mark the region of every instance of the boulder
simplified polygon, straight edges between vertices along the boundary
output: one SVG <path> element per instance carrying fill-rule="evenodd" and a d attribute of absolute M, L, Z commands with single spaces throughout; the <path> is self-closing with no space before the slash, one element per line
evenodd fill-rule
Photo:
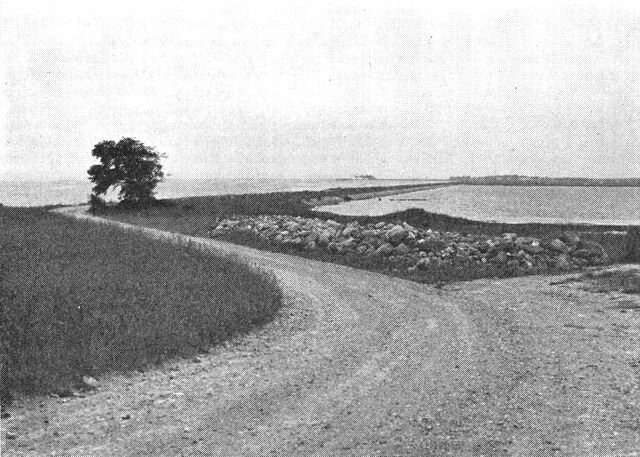
<path fill-rule="evenodd" d="M 559 238 L 559 239 L 568 245 L 573 246 L 577 245 L 580 241 L 580 236 L 575 232 L 568 231 L 561 234 Z"/>
<path fill-rule="evenodd" d="M 503 263 L 507 262 L 508 258 L 507 254 L 506 252 L 501 250 L 493 258 L 493 260 L 499 263 Z"/>
<path fill-rule="evenodd" d="M 353 238 L 349 238 L 349 239 L 342 241 L 338 243 L 338 246 L 343 249 L 352 249 L 356 247 L 357 246 L 357 242 Z"/>
<path fill-rule="evenodd" d="M 389 255 L 394 252 L 394 246 L 389 243 L 385 243 L 379 247 L 375 252 L 376 255 L 385 256 L 385 255 Z"/>
<path fill-rule="evenodd" d="M 555 266 L 560 269 L 563 270 L 568 270 L 572 268 L 568 255 L 564 254 L 560 254 L 556 260 Z"/>
<path fill-rule="evenodd" d="M 516 245 L 530 245 L 535 242 L 537 241 L 537 239 L 530 237 L 517 237 L 515 241 Z"/>
<path fill-rule="evenodd" d="M 500 243 L 495 245 L 491 245 L 489 249 L 486 251 L 485 256 L 488 258 L 492 258 L 496 257 L 499 253 L 503 252 L 503 247 Z"/>
<path fill-rule="evenodd" d="M 337 230 L 341 230 L 343 227 L 344 226 L 340 223 L 336 221 L 329 219 L 324 223 L 328 226 Z"/>
<path fill-rule="evenodd" d="M 386 239 L 395 244 L 399 243 L 405 239 L 407 235 L 407 232 L 402 226 L 396 225 L 386 231 L 385 236 Z"/>
<path fill-rule="evenodd" d="M 376 229 L 383 229 L 381 228 L 385 227 L 386 223 L 384 222 L 380 222 L 374 225 L 375 230 Z"/>
<path fill-rule="evenodd" d="M 321 233 L 315 241 L 319 244 L 322 245 L 327 245 L 331 242 L 331 237 L 329 233 L 325 231 Z"/>
<path fill-rule="evenodd" d="M 367 244 L 371 246 L 378 247 L 385 243 L 378 237 L 366 237 L 362 242 Z"/>
<path fill-rule="evenodd" d="M 300 229 L 300 225 L 296 222 L 292 222 L 289 222 L 284 225 L 287 230 L 292 233 L 299 230 Z"/>
<path fill-rule="evenodd" d="M 311 241 L 305 246 L 305 250 L 310 251 L 318 250 L 317 249 L 317 245 L 315 241 Z"/>
<path fill-rule="evenodd" d="M 577 245 L 578 249 L 572 253 L 573 256 L 585 259 L 599 258 L 603 258 L 607 256 L 606 252 L 602 245 L 596 242 L 590 241 L 582 241 Z"/>
<path fill-rule="evenodd" d="M 425 239 L 421 239 L 416 242 L 416 247 L 421 251 L 435 253 L 440 251 L 446 248 L 447 244 L 446 242 L 440 239 L 436 238 L 429 238 Z"/>
<path fill-rule="evenodd" d="M 394 250 L 394 252 L 398 255 L 404 255 L 408 254 L 411 250 L 403 243 L 400 243 Z"/>
<path fill-rule="evenodd" d="M 356 248 L 356 252 L 360 255 L 364 255 L 366 253 L 369 248 L 369 246 L 365 244 L 361 244 Z"/>
<path fill-rule="evenodd" d="M 415 228 L 409 224 L 403 221 L 402 226 L 406 231 L 410 232 L 415 230 Z"/>
<path fill-rule="evenodd" d="M 356 232 L 357 228 L 353 226 L 349 225 L 342 231 L 341 236 L 347 238 L 351 236 Z"/>
<path fill-rule="evenodd" d="M 546 245 L 542 246 L 552 251 L 560 253 L 567 253 L 569 249 L 565 243 L 559 239 L 555 239 L 548 242 Z"/>
<path fill-rule="evenodd" d="M 85 387 L 91 389 L 95 389 L 99 387 L 99 385 L 98 381 L 94 378 L 90 376 L 83 376 L 82 379 L 83 383 Z"/>
<path fill-rule="evenodd" d="M 545 251 L 544 250 L 539 244 L 517 244 L 518 248 L 527 253 L 532 255 L 536 255 L 541 253 Z"/>
<path fill-rule="evenodd" d="M 475 246 L 478 251 L 482 253 L 486 253 L 490 248 L 491 246 L 489 243 L 485 242 L 478 242 Z"/>

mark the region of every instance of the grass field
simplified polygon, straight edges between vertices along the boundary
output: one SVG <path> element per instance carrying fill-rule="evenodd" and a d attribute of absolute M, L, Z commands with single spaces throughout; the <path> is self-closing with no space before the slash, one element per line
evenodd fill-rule
<path fill-rule="evenodd" d="M 139 369 L 175 356 L 190 356 L 241 331 L 271 319 L 283 302 L 281 292 L 274 278 L 230 258 L 218 257 L 148 239 L 119 229 L 70 219 L 38 209 L 0 208 L 0 386 L 3 403 L 9 401 L 14 392 L 31 393 L 66 392 L 79 386 L 83 376 L 97 376 L 104 372 Z"/>

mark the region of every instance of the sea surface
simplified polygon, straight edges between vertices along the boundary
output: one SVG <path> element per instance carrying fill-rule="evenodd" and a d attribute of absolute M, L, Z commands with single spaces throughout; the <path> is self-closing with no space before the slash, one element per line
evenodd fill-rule
<path fill-rule="evenodd" d="M 531 222 L 554 223 L 584 223 L 606 225 L 640 225 L 640 187 L 596 187 L 496 186 L 477 186 L 459 185 L 375 199 L 346 202 L 342 204 L 317 208 L 322 210 L 344 215 L 382 215 L 413 208 L 421 208 L 430 212 L 483 221 L 495 221 L 512 223 Z"/>
<path fill-rule="evenodd" d="M 177 198 L 184 197 L 229 194 L 263 193 L 280 191 L 319 190 L 340 187 L 361 187 L 388 186 L 429 183 L 433 181 L 407 180 L 375 180 L 353 179 L 181 179 L 169 178 L 157 186 L 157 198 Z M 87 202 L 91 189 L 91 183 L 85 180 L 63 180 L 61 181 L 0 181 L 0 204 L 7 206 L 36 206 L 60 204 L 79 204 Z M 106 199 L 115 199 L 116 194 L 108 194 Z"/>

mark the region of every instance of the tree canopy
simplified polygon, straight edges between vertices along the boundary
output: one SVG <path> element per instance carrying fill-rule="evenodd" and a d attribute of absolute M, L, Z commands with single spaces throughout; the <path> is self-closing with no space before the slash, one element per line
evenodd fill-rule
<path fill-rule="evenodd" d="M 88 171 L 90 181 L 94 183 L 92 191 L 92 201 L 104 194 L 112 187 L 119 188 L 119 198 L 121 203 L 131 205 L 149 203 L 154 199 L 154 191 L 156 186 L 163 178 L 162 166 L 159 161 L 164 156 L 160 154 L 152 147 L 146 146 L 141 142 L 132 138 L 123 138 L 116 143 L 110 140 L 101 142 L 95 145 L 92 151 L 92 155 L 99 159 L 100 163 L 92 165 Z"/>

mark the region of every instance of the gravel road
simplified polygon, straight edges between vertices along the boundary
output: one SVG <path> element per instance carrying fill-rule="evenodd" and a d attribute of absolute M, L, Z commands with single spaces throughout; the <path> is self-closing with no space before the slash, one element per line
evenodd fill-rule
<path fill-rule="evenodd" d="M 366 271 L 243 247 L 210 239 L 181 236 L 157 230 L 135 228 L 155 238 L 189 240 L 201 248 L 233 254 L 276 275 L 287 295 L 287 304 L 275 321 L 254 332 L 217 347 L 195 360 L 178 360 L 146 373 L 103 376 L 96 391 L 71 399 L 43 398 L 22 401 L 10 408 L 11 418 L 2 420 L 2 455 L 254 455 L 383 456 L 500 455 L 529 456 L 563 455 L 640 456 L 640 313 L 616 305 L 640 302 L 639 295 L 597 294 L 581 290 L 579 283 L 553 284 L 565 276 L 544 276 L 459 283 L 437 288 Z M 61 210 L 77 217 L 90 217 L 76 208 Z M 6 431 L 17 435 L 7 441 Z M 130 230 L 133 226 L 112 222 Z"/>

